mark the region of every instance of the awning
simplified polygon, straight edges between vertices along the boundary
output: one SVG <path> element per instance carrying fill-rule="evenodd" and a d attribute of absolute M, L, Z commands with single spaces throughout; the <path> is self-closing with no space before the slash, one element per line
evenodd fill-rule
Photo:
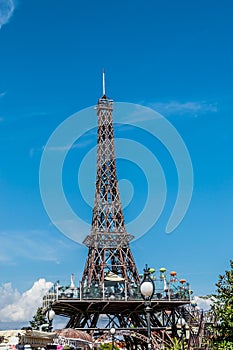
<path fill-rule="evenodd" d="M 118 282 L 124 281 L 124 278 L 121 277 L 114 273 L 110 271 L 105 277 L 106 282 L 107 281 Z"/>
<path fill-rule="evenodd" d="M 20 345 L 30 344 L 32 348 L 33 347 L 44 347 L 49 343 L 53 342 L 53 339 L 57 336 L 55 332 L 45 332 L 34 330 L 8 330 L 4 331 L 0 331 L 0 333 L 1 345 L 5 344 L 10 345 L 22 344 Z"/>

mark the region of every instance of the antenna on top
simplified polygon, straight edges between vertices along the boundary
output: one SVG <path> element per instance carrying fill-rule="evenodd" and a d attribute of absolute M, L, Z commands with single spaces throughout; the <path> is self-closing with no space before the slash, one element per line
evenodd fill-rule
<path fill-rule="evenodd" d="M 103 68 L 102 73 L 102 81 L 103 87 L 102 85 L 103 89 L 103 95 L 104 97 L 106 93 L 105 88 L 105 73 Z"/>

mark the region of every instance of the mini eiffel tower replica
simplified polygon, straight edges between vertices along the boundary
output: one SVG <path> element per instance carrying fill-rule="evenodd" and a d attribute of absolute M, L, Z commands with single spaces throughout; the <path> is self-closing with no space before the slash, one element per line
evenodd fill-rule
<path fill-rule="evenodd" d="M 91 233 L 87 236 L 83 242 L 88 248 L 88 256 L 86 262 L 80 287 L 80 293 L 81 297 L 91 300 L 93 298 L 102 299 L 93 304 L 93 300 L 89 302 L 88 310 L 92 309 L 95 311 L 87 312 L 80 312 L 72 317 L 69 323 L 69 326 L 81 328 L 93 328 L 97 327 L 100 315 L 106 314 L 108 318 L 106 326 L 117 325 L 126 326 L 129 313 L 125 314 L 118 314 L 119 307 L 125 309 L 126 307 L 125 301 L 134 293 L 140 284 L 140 279 L 129 244 L 134 237 L 127 233 L 121 203 L 116 170 L 116 160 L 114 144 L 113 111 L 113 101 L 106 96 L 105 89 L 105 77 L 103 71 L 103 96 L 99 99 L 96 107 L 98 119 L 97 165 L 96 188 L 93 212 Z"/>
<path fill-rule="evenodd" d="M 124 282 L 127 286 L 138 285 L 140 281 L 134 260 L 129 245 L 129 243 L 134 237 L 126 232 L 124 217 L 121 203 L 116 170 L 116 160 L 114 146 L 114 134 L 112 113 L 113 109 L 113 101 L 108 98 L 105 93 L 105 89 L 104 72 L 103 74 L 103 95 L 98 101 L 97 109 L 98 123 L 98 139 L 97 162 L 97 173 L 95 198 L 93 212 L 91 233 L 86 238 L 83 243 L 88 247 L 89 251 L 82 279 L 82 284 L 88 291 L 93 286 L 99 286 L 105 295 L 104 285 L 106 286 L 105 281 L 109 281 L 108 285 L 114 285 L 113 282 Z M 115 294 L 116 290 L 119 285 L 115 283 Z M 111 293 L 111 287 L 106 293 Z"/>
<path fill-rule="evenodd" d="M 126 230 L 119 190 L 116 169 L 116 161 L 114 145 L 113 112 L 113 101 L 106 96 L 105 89 L 105 80 L 103 71 L 103 96 L 99 99 L 96 107 L 98 119 L 98 136 L 96 189 L 92 219 L 91 233 L 85 238 L 84 243 L 88 248 L 88 255 L 81 282 L 79 286 L 75 287 L 73 276 L 69 287 L 63 287 L 56 283 L 43 300 L 44 310 L 52 306 L 56 314 L 68 317 L 67 328 L 74 328 L 90 332 L 94 334 L 101 329 L 109 330 L 112 326 L 123 335 L 127 345 L 127 349 L 134 349 L 139 343 L 142 350 L 147 348 L 147 331 L 148 319 L 145 312 L 145 303 L 140 292 L 140 285 L 142 281 L 138 273 L 129 244 L 133 237 Z M 150 318 L 152 334 L 157 334 L 154 338 L 154 346 L 166 338 L 166 329 L 169 332 L 167 339 L 176 336 L 179 332 L 179 320 L 189 317 L 184 306 L 190 303 L 189 288 L 185 280 L 178 281 L 175 271 L 171 272 L 170 282 L 166 280 L 165 269 L 160 269 L 160 276 L 157 281 L 155 293 L 150 303 Z"/>

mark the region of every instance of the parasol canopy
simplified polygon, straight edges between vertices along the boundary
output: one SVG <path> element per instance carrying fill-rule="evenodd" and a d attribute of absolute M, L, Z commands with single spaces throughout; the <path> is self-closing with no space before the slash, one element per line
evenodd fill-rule
<path fill-rule="evenodd" d="M 60 336 L 69 339 L 79 339 L 84 340 L 89 342 L 93 342 L 93 340 L 91 336 L 87 333 L 83 331 L 78 330 L 70 328 L 67 328 L 63 329 L 55 330 L 55 332 Z"/>
<path fill-rule="evenodd" d="M 114 273 L 110 271 L 105 277 L 106 282 L 107 281 L 118 282 L 124 281 L 124 278 L 121 277 Z"/>

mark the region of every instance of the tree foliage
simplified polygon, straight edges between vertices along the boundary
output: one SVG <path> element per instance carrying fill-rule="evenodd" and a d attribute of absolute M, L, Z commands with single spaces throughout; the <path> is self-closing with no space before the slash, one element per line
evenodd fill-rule
<path fill-rule="evenodd" d="M 217 289 L 217 293 L 215 296 L 216 299 L 212 307 L 212 309 L 216 316 L 216 323 L 214 329 L 214 337 L 216 341 L 220 343 L 224 341 L 227 342 L 233 342 L 233 261 L 230 261 L 230 270 L 226 270 L 224 275 L 219 275 L 219 279 L 216 285 Z"/>
<path fill-rule="evenodd" d="M 42 307 L 39 307 L 37 310 L 36 314 L 34 315 L 32 321 L 31 319 L 30 324 L 32 328 L 32 329 L 37 330 L 41 329 L 40 328 L 43 324 L 47 324 L 48 322 L 48 321 L 45 315 L 44 315 Z"/>
<path fill-rule="evenodd" d="M 112 350 L 112 343 L 104 343 L 100 344 L 100 349 L 103 350 Z M 119 350 L 119 349 L 116 345 L 115 343 L 114 345 L 114 350 Z"/>
<path fill-rule="evenodd" d="M 172 340 L 172 344 L 169 346 L 165 347 L 165 350 L 186 350 L 187 348 L 187 344 L 185 340 L 184 343 L 181 339 L 173 338 Z"/>

